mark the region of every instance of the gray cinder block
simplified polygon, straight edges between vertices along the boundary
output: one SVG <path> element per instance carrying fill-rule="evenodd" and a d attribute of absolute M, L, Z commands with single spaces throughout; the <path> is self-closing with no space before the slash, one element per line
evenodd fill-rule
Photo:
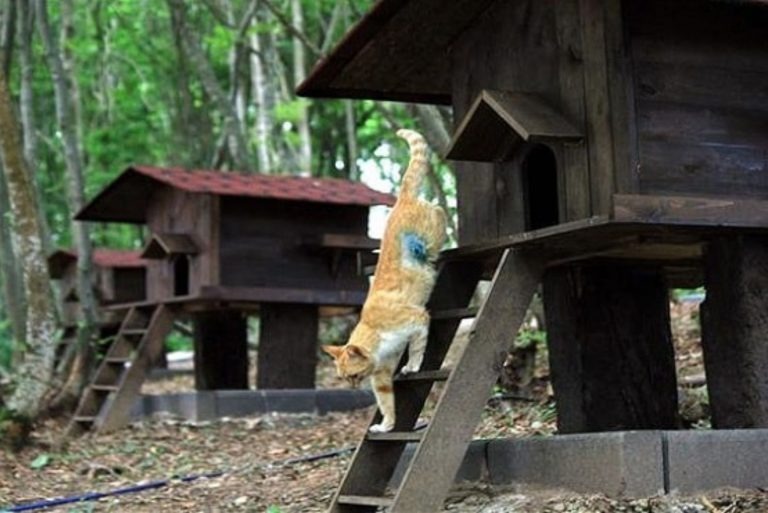
<path fill-rule="evenodd" d="M 341 389 L 337 390 L 317 390 L 316 403 L 318 413 L 323 414 L 330 412 L 341 411 L 348 411 L 358 409 L 365 408 L 375 403 L 375 399 L 371 390 L 353 389 Z"/>
<path fill-rule="evenodd" d="M 216 417 L 239 417 L 264 413 L 267 407 L 263 391 L 257 390 L 220 390 L 215 391 L 216 405 Z"/>
<path fill-rule="evenodd" d="M 601 493 L 611 496 L 639 497 L 659 494 L 664 492 L 662 444 L 661 433 L 657 431 L 624 432 L 566 435 L 514 440 L 490 440 L 487 451 L 488 466 L 491 482 L 495 484 L 523 483 L 570 489 L 578 492 Z"/>
<path fill-rule="evenodd" d="M 669 489 L 686 493 L 713 489 L 726 486 L 740 488 L 768 488 L 768 429 L 746 429 L 744 430 L 726 430 L 665 432 L 668 457 Z"/>
<path fill-rule="evenodd" d="M 486 457 L 486 451 L 488 442 L 484 440 L 474 440 L 469 446 L 463 460 L 455 479 L 456 483 L 465 482 L 476 482 L 488 480 L 488 471 Z M 407 445 L 397 465 L 390 481 L 390 486 L 395 489 L 402 480 L 407 467 L 415 452 L 417 445 L 412 443 Z"/>
<path fill-rule="evenodd" d="M 264 394 L 266 405 L 266 411 L 273 412 L 296 413 L 316 412 L 316 391 L 311 389 L 287 389 L 285 390 L 265 390 Z"/>

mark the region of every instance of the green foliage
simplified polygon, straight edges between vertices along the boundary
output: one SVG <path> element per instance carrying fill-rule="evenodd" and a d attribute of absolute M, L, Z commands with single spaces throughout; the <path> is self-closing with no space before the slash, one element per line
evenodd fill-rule
<path fill-rule="evenodd" d="M 5 319 L 0 320 L 0 376 L 5 372 L 9 372 L 12 361 L 14 344 L 13 339 L 10 333 L 9 322 L 6 318 Z"/>
<path fill-rule="evenodd" d="M 192 338 L 178 331 L 174 331 L 166 338 L 165 347 L 168 352 L 181 351 L 191 351 L 193 348 L 193 342 Z"/>
<path fill-rule="evenodd" d="M 52 459 L 50 455 L 46 453 L 42 453 L 35 458 L 31 461 L 29 467 L 34 470 L 40 470 L 50 464 Z"/>
<path fill-rule="evenodd" d="M 524 328 L 519 331 L 514 344 L 519 347 L 528 347 L 536 344 L 546 342 L 546 331 L 538 329 Z"/>
<path fill-rule="evenodd" d="M 283 511 L 278 506 L 274 505 L 270 505 L 266 510 L 266 513 L 280 513 Z"/>

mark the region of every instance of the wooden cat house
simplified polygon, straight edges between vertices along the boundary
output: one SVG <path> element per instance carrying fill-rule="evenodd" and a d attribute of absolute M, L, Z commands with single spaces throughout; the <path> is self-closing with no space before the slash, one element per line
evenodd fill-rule
<path fill-rule="evenodd" d="M 141 252 L 100 248 L 93 251 L 94 282 L 93 288 L 99 309 L 99 326 L 101 338 L 111 337 L 115 334 L 122 320 L 121 312 L 108 309 L 111 305 L 129 302 L 145 301 L 146 297 L 146 261 L 141 256 Z M 72 250 L 60 249 L 51 254 L 48 259 L 48 264 L 51 278 L 59 281 L 59 290 L 62 296 L 62 313 L 61 324 L 63 329 L 61 349 L 75 338 L 81 310 L 76 287 L 78 255 Z"/>
<path fill-rule="evenodd" d="M 311 97 L 373 99 L 452 106 L 456 126 L 445 156 L 454 163 L 457 179 L 460 248 L 445 255 L 445 262 L 474 259 L 495 272 L 494 287 L 476 322 L 476 338 L 492 339 L 504 308 L 518 308 L 532 282 L 543 284 L 551 368 L 560 432 L 679 428 L 673 347 L 669 328 L 668 287 L 706 285 L 702 329 L 713 424 L 717 428 L 768 427 L 768 391 L 752 370 L 768 368 L 768 354 L 760 349 L 768 333 L 763 313 L 768 305 L 768 275 L 763 270 L 768 257 L 768 43 L 768 3 L 759 1 L 567 0 L 458 0 L 380 0 L 298 89 L 300 94 Z M 453 428 L 437 423 L 424 434 L 410 473 L 394 499 L 379 500 L 394 511 L 436 510 L 457 466 L 431 482 L 436 493 L 418 495 L 418 486 L 427 484 L 419 471 L 459 461 L 436 448 L 438 432 L 461 448 L 467 435 L 456 427 L 457 417 L 469 415 L 467 390 L 442 404 L 453 411 Z M 334 503 L 332 511 L 370 511 L 379 489 L 375 478 L 364 482 L 354 463 Z M 485 362 L 473 361 L 491 377 L 477 388 L 473 401 L 483 403 L 495 373 L 490 349 Z M 507 334 L 496 341 L 497 349 L 507 348 L 522 317 L 506 317 Z M 372 465 L 386 475 L 387 463 Z M 367 461 L 364 443 L 358 461 Z M 461 380 L 453 375 L 447 388 Z"/>
<path fill-rule="evenodd" d="M 243 174 L 132 165 L 85 206 L 76 217 L 80 221 L 146 224 L 147 242 L 141 256 L 147 260 L 147 299 L 141 303 L 119 307 L 135 309 L 136 322 L 125 322 L 125 330 L 136 330 L 137 344 L 146 346 L 147 360 L 151 360 L 175 317 L 185 316 L 194 322 L 196 388 L 200 390 L 221 389 L 248 389 L 247 314 L 259 315 L 260 331 L 257 388 L 314 388 L 317 354 L 318 310 L 320 306 L 360 306 L 365 298 L 369 280 L 360 271 L 379 243 L 367 237 L 369 208 L 373 205 L 392 205 L 394 197 L 373 190 L 361 184 L 344 180 Z M 115 427 L 117 421 L 92 419 L 99 427 Z M 144 375 L 136 377 L 130 387 L 136 392 Z M 120 389 L 114 402 L 129 396 Z M 105 370 L 106 382 L 115 379 Z"/>

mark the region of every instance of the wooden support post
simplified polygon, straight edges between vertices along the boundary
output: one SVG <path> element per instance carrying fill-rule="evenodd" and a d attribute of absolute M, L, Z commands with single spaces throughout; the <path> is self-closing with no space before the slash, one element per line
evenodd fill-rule
<path fill-rule="evenodd" d="M 285 389 L 289 388 L 300 389 L 315 388 L 315 375 L 318 356 L 318 306 L 309 304 L 267 303 L 261 305 L 260 326 L 260 334 L 257 371 L 257 388 L 262 389 Z"/>
<path fill-rule="evenodd" d="M 705 271 L 706 299 L 701 308 L 702 340 L 713 428 L 767 428 L 768 424 L 768 337 L 768 237 L 743 236 L 721 239 L 711 242 L 705 250 Z"/>
<path fill-rule="evenodd" d="M 548 270 L 543 280 L 551 375 L 558 411 L 558 429 L 562 433 L 636 429 L 673 429 L 679 427 L 674 352 L 670 330 L 667 288 L 660 270 L 645 270 L 617 265 L 565 266 Z"/>
<path fill-rule="evenodd" d="M 239 312 L 235 311 L 198 312 L 194 317 L 195 371 L 195 385 L 197 390 L 238 389 L 248 389 L 247 319 Z"/>

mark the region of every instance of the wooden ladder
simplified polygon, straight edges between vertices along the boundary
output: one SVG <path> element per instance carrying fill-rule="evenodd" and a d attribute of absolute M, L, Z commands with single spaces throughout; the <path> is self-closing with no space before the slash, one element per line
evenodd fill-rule
<path fill-rule="evenodd" d="M 131 410 L 139 394 L 147 373 L 162 351 L 164 340 L 173 327 L 173 313 L 165 305 L 140 305 L 129 308 L 113 341 L 96 371 L 90 384 L 82 396 L 68 429 L 68 434 L 77 434 L 86 430 L 105 432 L 119 428 L 128 423 Z"/>
<path fill-rule="evenodd" d="M 467 307 L 478 282 L 482 277 L 483 265 L 477 255 L 451 258 L 441 262 L 435 288 L 428 306 L 432 316 L 426 353 L 420 372 L 395 378 L 396 428 L 390 433 L 366 433 L 357 449 L 329 510 L 334 513 L 387 511 L 391 513 L 430 513 L 440 510 L 454 479 L 499 372 L 498 353 L 510 347 L 540 281 L 543 266 L 526 255 L 505 250 L 497 265 L 488 296 L 478 311 Z M 468 346 L 452 370 L 440 369 L 461 320 L 476 315 Z M 426 429 L 418 432 L 414 428 L 434 382 L 446 380 L 433 415 Z M 387 493 L 387 486 L 404 449 L 408 442 L 417 442 L 417 448 L 394 495 Z M 370 424 L 381 422 L 377 411 Z"/>

